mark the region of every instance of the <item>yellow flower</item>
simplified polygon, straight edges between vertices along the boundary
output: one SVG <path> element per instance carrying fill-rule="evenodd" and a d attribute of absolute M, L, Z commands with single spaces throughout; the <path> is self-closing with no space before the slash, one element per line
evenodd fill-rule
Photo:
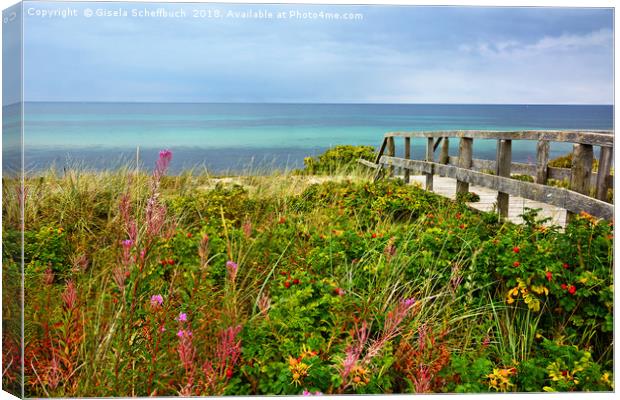
<path fill-rule="evenodd" d="M 510 381 L 510 377 L 515 373 L 515 368 L 506 368 L 502 369 L 498 368 L 494 368 L 493 373 L 486 375 L 489 379 L 489 388 L 493 389 L 497 391 L 506 392 L 510 390 L 516 386 Z"/>

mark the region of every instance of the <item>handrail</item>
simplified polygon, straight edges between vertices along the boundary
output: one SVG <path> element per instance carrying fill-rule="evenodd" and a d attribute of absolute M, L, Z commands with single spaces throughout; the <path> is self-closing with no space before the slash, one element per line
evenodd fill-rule
<path fill-rule="evenodd" d="M 608 190 L 614 186 L 611 171 L 614 137 L 612 131 L 571 130 L 563 131 L 554 130 L 506 131 L 461 130 L 457 131 L 435 131 L 389 132 L 385 135 L 375 162 L 359 160 L 362 164 L 375 169 L 375 180 L 380 178 L 386 168 L 390 176 L 396 167 L 405 169 L 405 180 L 409 181 L 409 171 L 416 171 L 426 175 L 426 190 L 432 190 L 434 174 L 457 179 L 457 193 L 468 192 L 470 183 L 498 191 L 497 209 L 501 217 L 507 217 L 509 195 L 517 196 L 565 208 L 570 219 L 574 214 L 584 211 L 597 217 L 609 219 L 613 218 L 613 204 L 606 202 Z M 549 167 L 549 142 L 563 142 L 574 143 L 571 169 Z M 512 140 L 537 140 L 537 164 L 512 163 Z M 497 161 L 472 159 L 473 139 L 497 139 Z M 411 138 L 426 138 L 426 160 L 411 160 Z M 546 185 L 549 179 L 570 179 L 570 190 Z M 395 137 L 404 137 L 405 158 L 395 157 Z M 450 138 L 459 138 L 459 157 L 450 157 L 448 153 Z M 601 147 L 598 173 L 593 173 L 593 146 Z M 521 181 L 511 178 L 511 173 L 525 174 L 535 177 L 535 183 Z M 434 158 L 434 152 L 442 144 L 438 162 Z"/>
<path fill-rule="evenodd" d="M 444 138 L 442 137 L 455 138 L 487 139 L 504 140 L 544 140 L 554 142 L 565 142 L 594 145 L 598 146 L 613 147 L 614 138 L 613 131 L 603 130 L 564 130 L 560 131 L 554 130 L 509 131 L 477 130 L 460 130 L 456 131 L 422 131 L 400 132 L 387 132 L 384 137 L 435 138 Z"/>

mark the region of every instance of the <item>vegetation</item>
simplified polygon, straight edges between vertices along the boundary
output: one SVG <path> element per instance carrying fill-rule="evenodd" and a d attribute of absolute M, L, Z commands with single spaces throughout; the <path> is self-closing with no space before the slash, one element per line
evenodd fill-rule
<path fill-rule="evenodd" d="M 500 222 L 494 214 L 474 212 L 460 202 L 453 202 L 397 180 L 373 182 L 362 174 L 350 174 L 350 161 L 345 162 L 343 178 L 330 155 L 307 164 L 308 173 L 333 172 L 331 178 L 293 175 L 247 176 L 232 181 L 203 176 L 164 176 L 172 155 L 163 151 L 152 175 L 125 170 L 94 173 L 72 171 L 61 177 L 51 173 L 27 180 L 25 193 L 25 363 L 26 395 L 31 397 L 295 394 L 566 391 L 613 391 L 613 274 L 613 226 L 583 213 L 564 229 L 550 225 L 530 209 L 522 226 Z M 20 191 L 8 180 L 3 186 L 3 296 L 11 296 L 19 291 Z M 19 328 L 5 298 L 3 384 L 8 390 L 18 385 Z M 361 155 L 347 150 L 351 160 Z"/>
<path fill-rule="evenodd" d="M 348 170 L 357 170 L 359 166 L 358 159 L 364 159 L 373 162 L 376 156 L 375 149 L 371 146 L 339 145 L 329 149 L 317 157 L 308 157 L 304 159 L 304 168 L 303 173 L 314 175 L 317 174 L 332 174 L 337 171 L 341 172 Z"/>

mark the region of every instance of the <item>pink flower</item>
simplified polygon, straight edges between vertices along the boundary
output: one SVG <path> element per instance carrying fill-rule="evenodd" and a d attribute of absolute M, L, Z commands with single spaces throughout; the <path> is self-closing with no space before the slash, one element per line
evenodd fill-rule
<path fill-rule="evenodd" d="M 69 280 L 66 285 L 65 291 L 62 294 L 62 298 L 65 304 L 66 308 L 70 310 L 74 308 L 77 304 L 77 292 L 74 284 L 72 280 Z"/>
<path fill-rule="evenodd" d="M 179 314 L 178 321 L 181 322 L 186 322 L 187 320 L 187 314 L 182 312 Z"/>
<path fill-rule="evenodd" d="M 192 332 L 189 330 L 180 330 L 177 332 L 177 336 L 180 338 L 186 337 L 190 337 L 192 336 Z"/>
<path fill-rule="evenodd" d="M 236 263 L 232 261 L 228 261 L 227 260 L 226 267 L 229 273 L 230 277 L 232 281 L 235 281 L 237 273 L 238 266 L 237 263 Z"/>
<path fill-rule="evenodd" d="M 172 152 L 167 149 L 160 151 L 159 155 L 159 159 L 157 161 L 154 175 L 158 178 L 164 175 L 169 166 L 172 159 Z"/>
<path fill-rule="evenodd" d="M 402 301 L 403 306 L 407 308 L 407 309 L 411 307 L 415 304 L 415 299 L 413 298 L 409 298 Z"/>
<path fill-rule="evenodd" d="M 236 273 L 238 266 L 235 262 L 231 261 L 227 261 L 226 266 L 228 270 L 232 273 Z"/>
<path fill-rule="evenodd" d="M 156 308 L 161 306 L 163 303 L 163 298 L 161 294 L 157 294 L 152 296 L 150 302 L 152 307 Z"/>

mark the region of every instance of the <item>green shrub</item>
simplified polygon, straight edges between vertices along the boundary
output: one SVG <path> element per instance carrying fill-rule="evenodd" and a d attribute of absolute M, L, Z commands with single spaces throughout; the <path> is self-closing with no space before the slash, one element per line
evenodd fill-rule
<path fill-rule="evenodd" d="M 329 174 L 357 167 L 359 158 L 371 161 L 376 157 L 374 147 L 368 146 L 339 145 L 329 149 L 317 157 L 308 157 L 304 159 L 305 173 L 318 175 L 323 174 Z"/>

